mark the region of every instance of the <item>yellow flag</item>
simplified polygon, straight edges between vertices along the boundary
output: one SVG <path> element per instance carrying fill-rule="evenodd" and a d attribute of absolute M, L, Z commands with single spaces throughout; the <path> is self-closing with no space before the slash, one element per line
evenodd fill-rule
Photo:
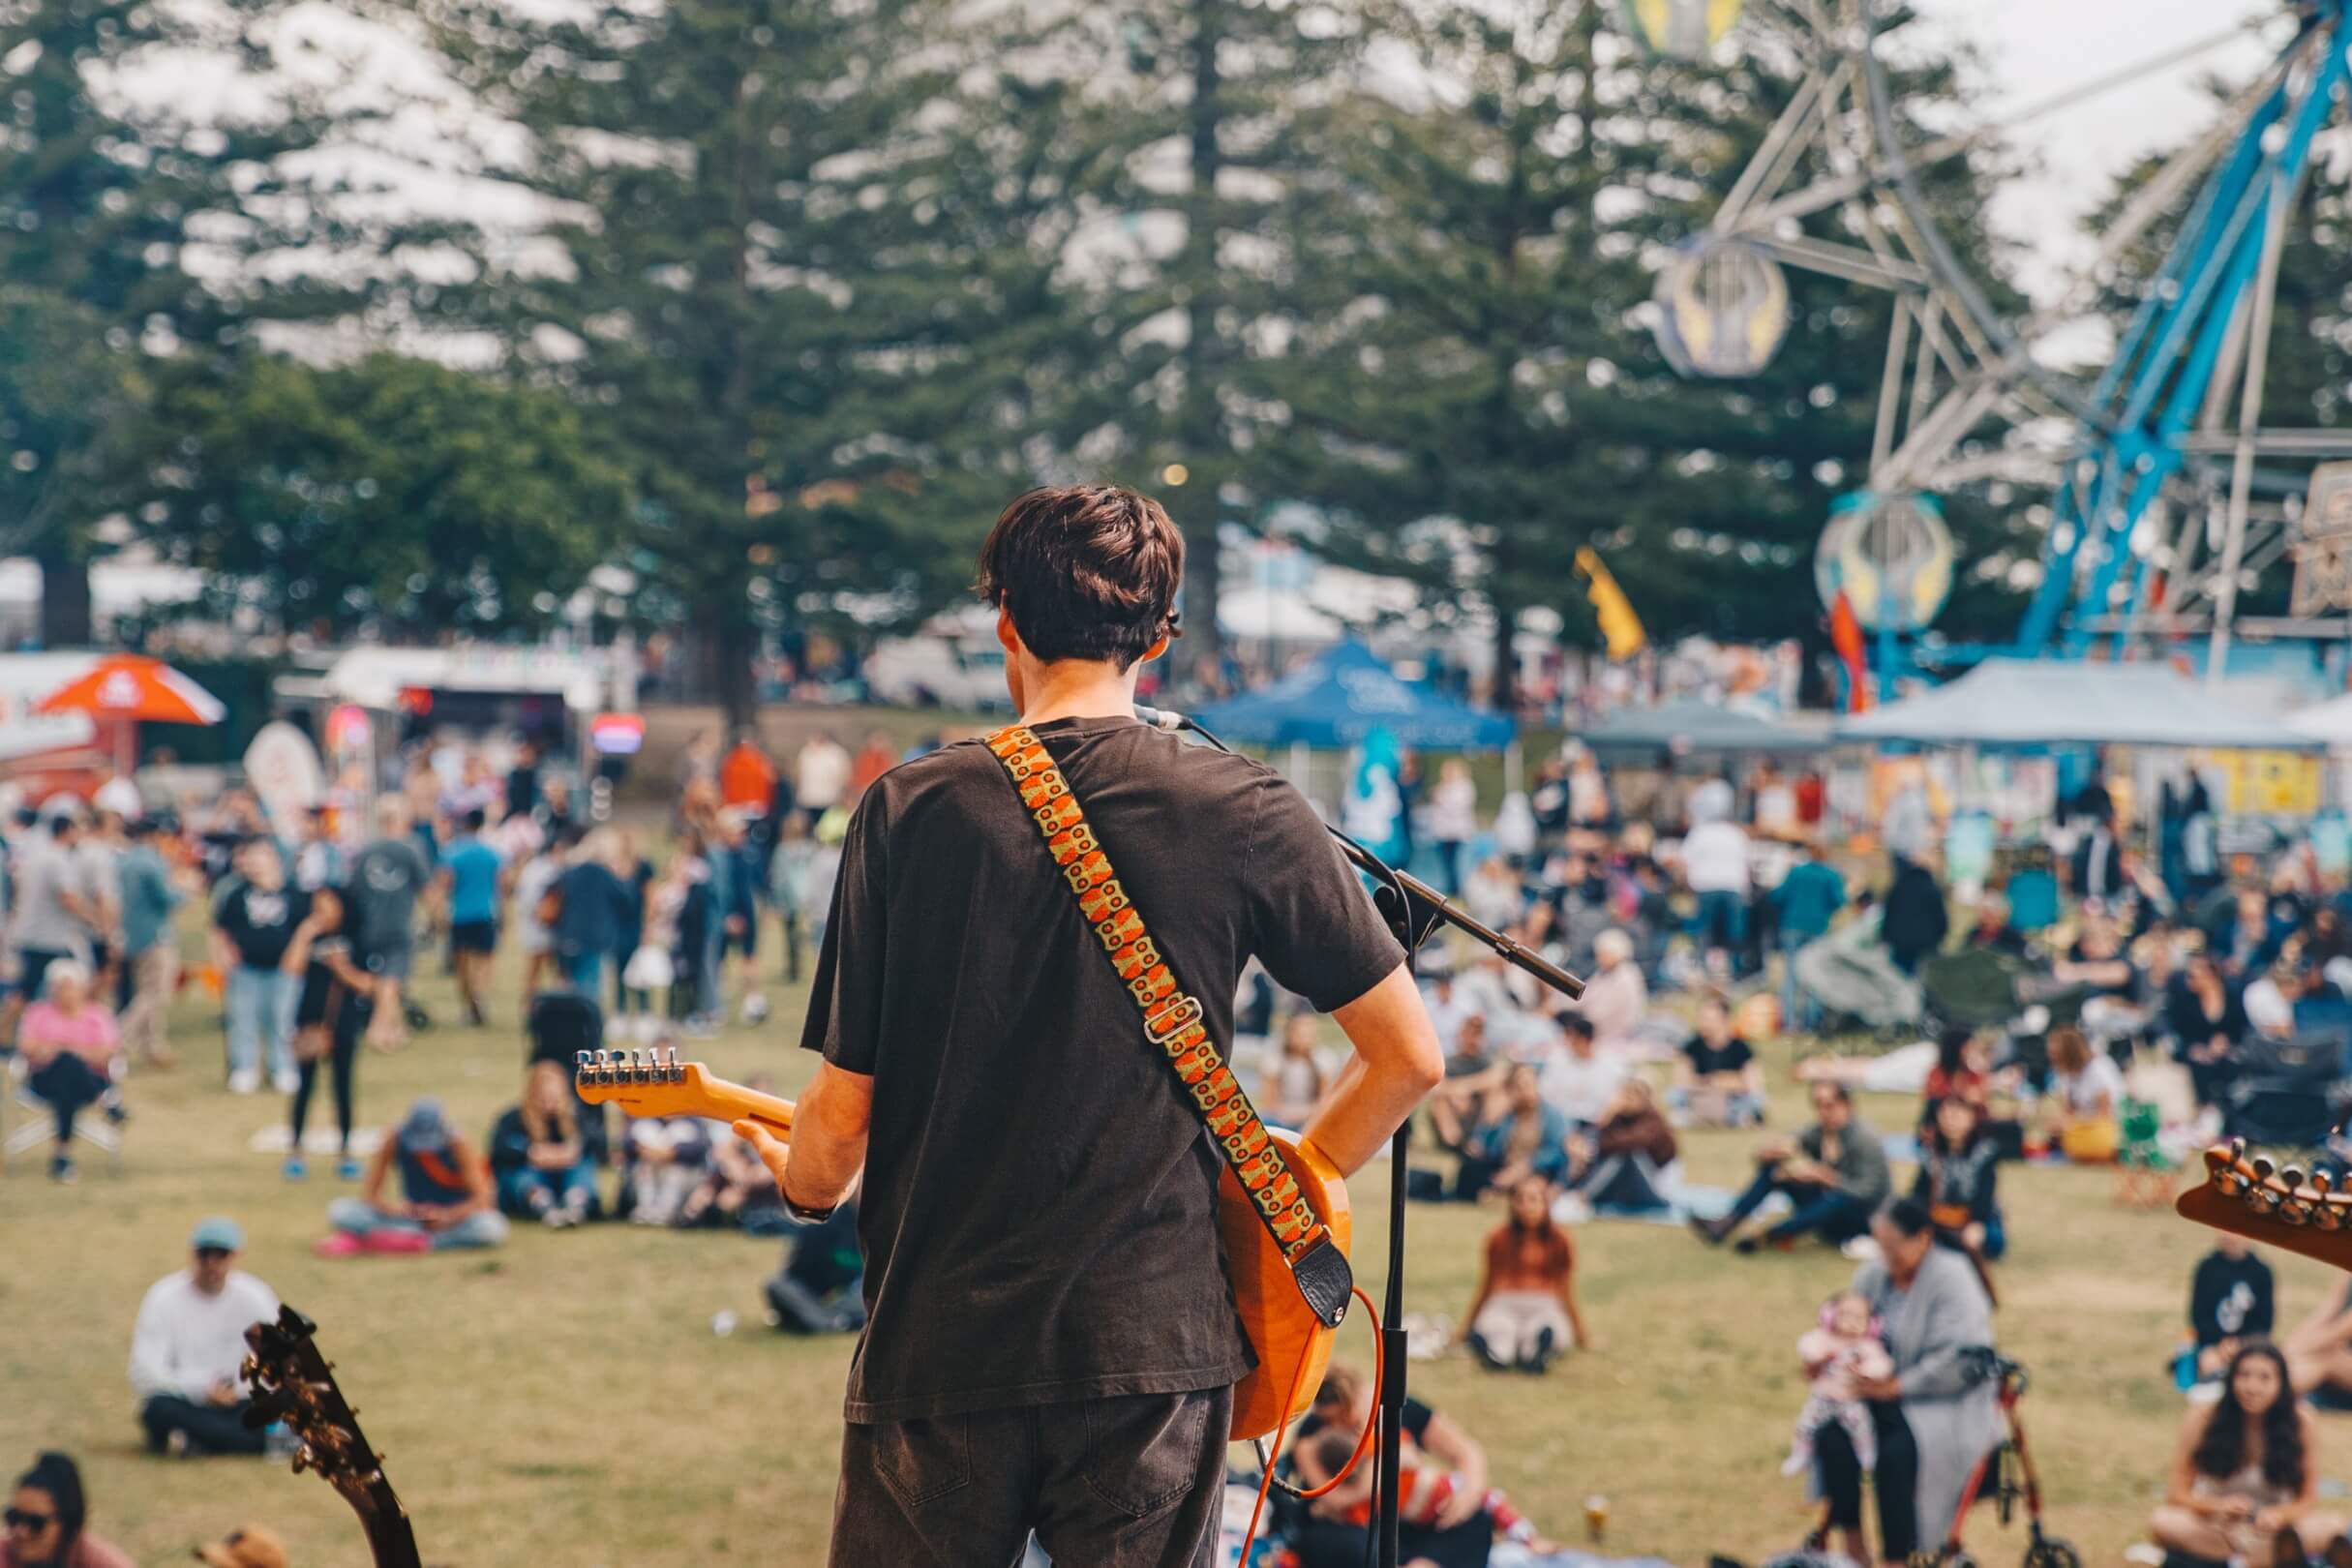
<path fill-rule="evenodd" d="M 1625 659 L 1641 651 L 1646 644 L 1645 632 L 1624 592 L 1594 551 L 1587 545 L 1577 550 L 1574 559 L 1576 570 L 1587 580 L 1587 596 L 1606 640 L 1608 656 L 1613 660 Z"/>

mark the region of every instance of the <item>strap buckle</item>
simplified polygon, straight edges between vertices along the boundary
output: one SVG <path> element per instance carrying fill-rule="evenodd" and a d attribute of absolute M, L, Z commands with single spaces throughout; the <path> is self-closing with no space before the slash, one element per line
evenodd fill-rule
<path fill-rule="evenodd" d="M 1342 1323 L 1352 1298 L 1353 1281 L 1350 1262 L 1328 1231 L 1291 1265 L 1293 1279 L 1304 1300 L 1323 1324 L 1335 1329 Z"/>

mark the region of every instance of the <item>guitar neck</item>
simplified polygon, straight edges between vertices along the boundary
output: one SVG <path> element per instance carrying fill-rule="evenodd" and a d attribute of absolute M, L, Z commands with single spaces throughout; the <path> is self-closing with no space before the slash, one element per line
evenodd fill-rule
<path fill-rule="evenodd" d="M 696 1113 L 709 1118 L 730 1122 L 746 1119 L 759 1123 L 779 1137 L 790 1137 L 795 1109 L 793 1103 L 775 1096 L 748 1089 L 723 1079 L 707 1077 L 696 1097 L 700 1103 Z"/>
<path fill-rule="evenodd" d="M 367 1521 L 366 1528 L 375 1568 L 423 1568 L 411 1522 L 404 1510 L 394 1501 L 390 1509 L 374 1514 Z"/>

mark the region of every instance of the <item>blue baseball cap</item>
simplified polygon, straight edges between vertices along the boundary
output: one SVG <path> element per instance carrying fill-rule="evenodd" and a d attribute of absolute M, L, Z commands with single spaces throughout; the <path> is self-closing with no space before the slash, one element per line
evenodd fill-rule
<path fill-rule="evenodd" d="M 413 1102 L 399 1131 L 398 1141 L 406 1149 L 422 1152 L 437 1151 L 449 1145 L 452 1133 L 439 1101 L 423 1097 Z"/>
<path fill-rule="evenodd" d="M 202 1220 L 192 1232 L 189 1244 L 192 1251 L 217 1251 L 238 1252 L 244 1249 L 245 1239 L 242 1229 L 235 1221 L 225 1217 L 213 1217 Z"/>

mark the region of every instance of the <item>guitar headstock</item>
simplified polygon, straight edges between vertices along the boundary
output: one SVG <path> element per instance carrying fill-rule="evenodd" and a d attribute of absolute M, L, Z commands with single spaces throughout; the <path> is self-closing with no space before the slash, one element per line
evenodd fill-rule
<path fill-rule="evenodd" d="M 331 1484 L 362 1519 L 378 1564 L 414 1564 L 415 1549 L 407 1516 L 383 1472 L 381 1457 L 369 1446 L 328 1363 L 315 1344 L 316 1323 L 284 1305 L 277 1320 L 254 1323 L 244 1334 L 249 1349 L 242 1371 L 251 1387 L 252 1407 L 245 1419 L 255 1427 L 282 1421 L 300 1442 L 291 1460 L 294 1471 L 313 1470 Z"/>
<path fill-rule="evenodd" d="M 2209 1148 L 2204 1157 L 2208 1176 L 2203 1184 L 2180 1194 L 2175 1210 L 2186 1219 L 2260 1243 L 2274 1245 L 2341 1269 L 2352 1270 L 2352 1189 L 2338 1189 L 2328 1173 L 2277 1165 L 2262 1156 L 2248 1157 L 2243 1139 L 2228 1146 Z"/>
<path fill-rule="evenodd" d="M 575 1086 L 582 1100 L 592 1105 L 617 1104 L 633 1117 L 655 1117 L 704 1114 L 712 1098 L 712 1080 L 701 1063 L 679 1062 L 675 1049 L 655 1048 L 582 1051 L 576 1054 Z"/>

